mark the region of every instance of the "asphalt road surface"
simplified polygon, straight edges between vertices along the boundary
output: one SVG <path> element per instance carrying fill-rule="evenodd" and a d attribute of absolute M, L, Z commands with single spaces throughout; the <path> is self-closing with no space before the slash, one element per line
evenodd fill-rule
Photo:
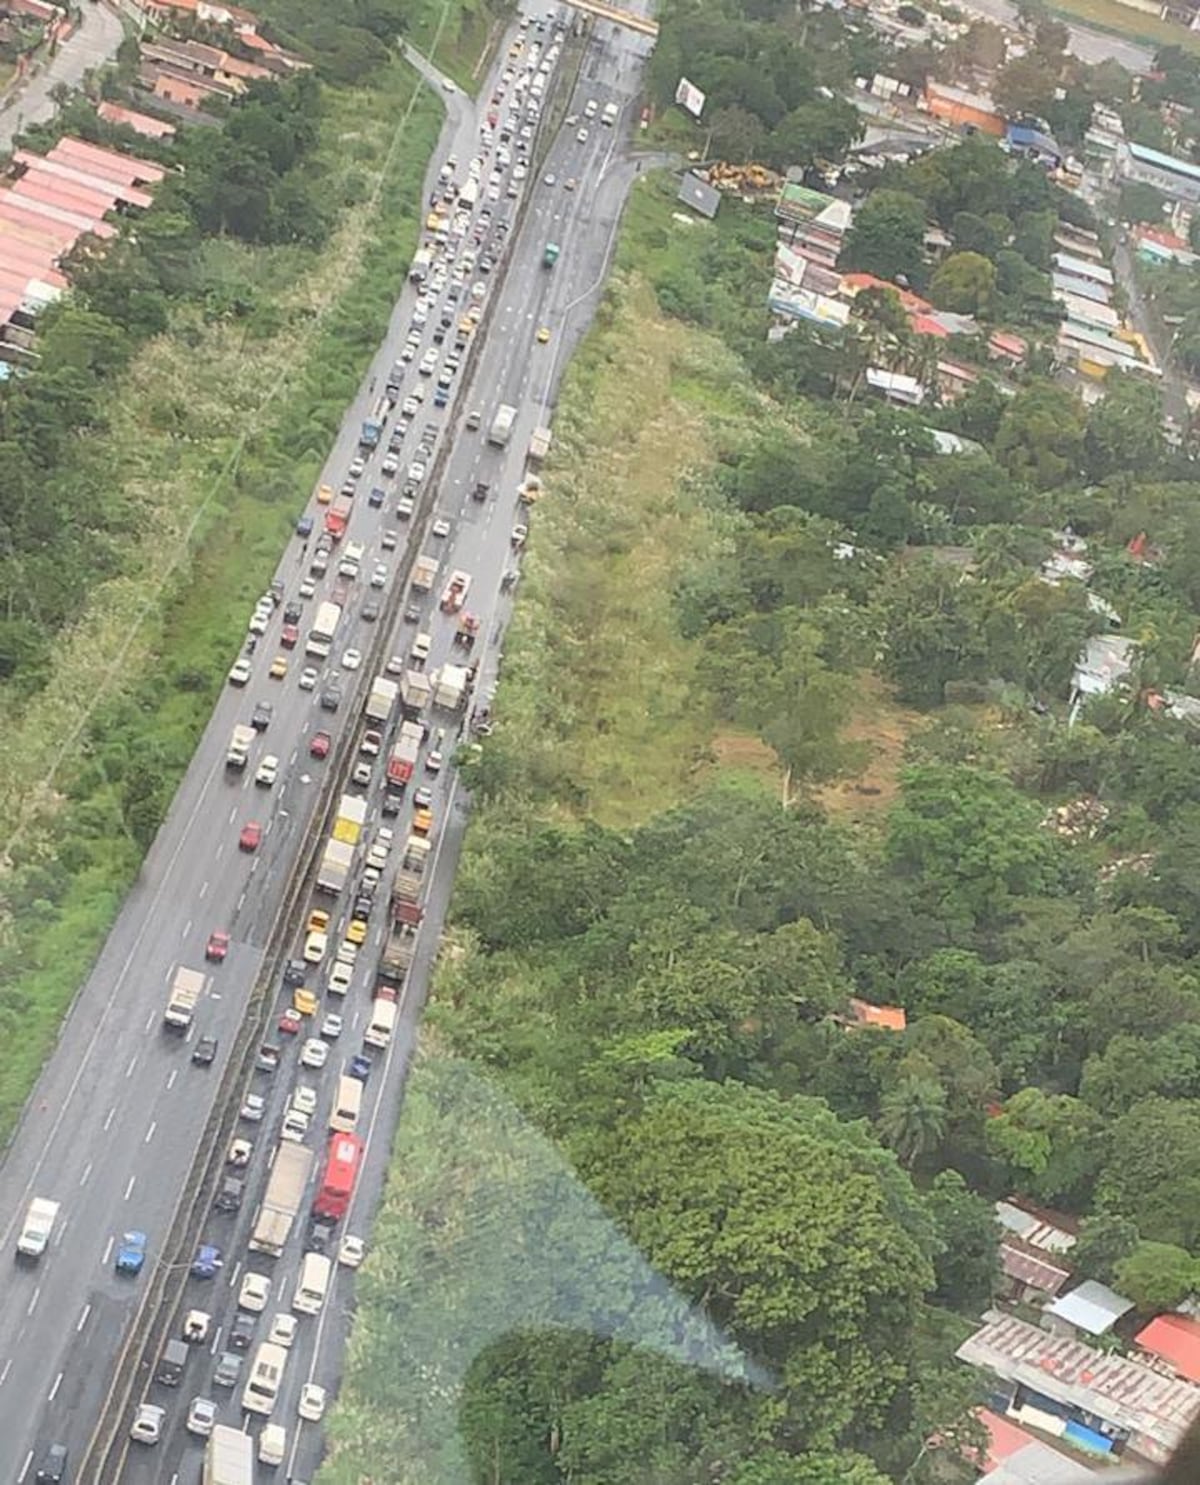
<path fill-rule="evenodd" d="M 298 687 L 304 640 L 317 602 L 333 583 L 332 574 L 308 603 L 287 676 L 267 678 L 278 647 L 281 610 L 253 655 L 254 675 L 245 690 L 226 687 L 137 884 L 65 1026 L 4 1165 L 0 1244 L 11 1253 L 28 1202 L 35 1194 L 61 1203 L 50 1251 L 33 1268 L 14 1265 L 0 1295 L 0 1467 L 18 1483 L 31 1474 L 33 1453 L 53 1439 L 79 1460 L 104 1403 L 120 1347 L 148 1275 L 121 1279 L 113 1271 L 113 1250 L 124 1230 L 148 1233 L 148 1267 L 165 1240 L 278 910 L 278 900 L 311 826 L 322 768 L 307 746 L 314 731 L 338 733 L 359 723 L 366 671 L 342 672 L 347 697 L 333 716 L 318 707 L 318 694 Z M 432 313 L 402 387 L 426 384 L 429 394 L 400 455 L 402 471 L 425 422 L 452 428 L 453 445 L 436 493 L 436 513 L 451 524 L 445 538 L 426 537 L 421 548 L 473 577 L 467 607 L 481 617 L 477 699 L 494 689 L 509 601 L 500 579 L 520 563 L 511 543 L 513 523 L 535 522 L 516 495 L 531 430 L 547 419 L 566 356 L 585 327 L 602 284 L 623 200 L 635 167 L 619 156 L 649 41 L 604 25 L 592 29 L 573 112 L 597 100 L 597 116 L 587 122 L 587 139 L 565 127 L 551 144 L 546 164 L 522 183 L 530 197 L 509 251 L 488 285 L 478 362 L 444 414 L 433 410 L 431 383 L 416 370 L 438 316 Z M 359 1048 L 382 933 L 381 905 L 345 1001 L 325 1000 L 346 1025 L 323 1071 L 297 1069 L 298 1041 L 290 1042 L 274 1076 L 257 1075 L 254 1089 L 268 1098 L 264 1122 L 245 1131 L 257 1141 L 243 1210 L 235 1218 L 213 1216 L 201 1236 L 221 1246 L 226 1268 L 210 1283 L 188 1280 L 180 1301 L 212 1312 L 217 1351 L 235 1310 L 236 1285 L 247 1266 L 273 1274 L 274 1292 L 256 1342 L 276 1309 L 287 1309 L 307 1224 L 298 1222 L 282 1258 L 247 1255 L 245 1245 L 294 1080 L 319 1090 L 311 1142 L 319 1168 L 330 1099 L 346 1057 Z M 435 791 L 435 857 L 427 875 L 426 919 L 387 1056 L 377 1056 L 359 1131 L 369 1140 L 354 1207 L 340 1230 L 368 1234 L 466 819 L 452 768 L 423 778 Z M 340 1269 L 320 1319 L 302 1319 L 274 1416 L 289 1428 L 288 1478 L 309 1479 L 322 1450 L 319 1427 L 295 1424 L 300 1385 L 310 1378 L 334 1391 L 341 1367 L 353 1276 Z M 379 474 L 380 448 L 359 482 L 348 538 L 368 548 L 327 672 L 351 644 L 364 651 L 375 638 L 361 614 L 367 576 L 378 560 L 400 581 L 416 554 L 395 514 L 395 485 Z M 164 1442 L 156 1448 L 133 1447 L 122 1473 L 130 1481 L 195 1480 L 204 1444 L 182 1428 L 193 1395 L 213 1396 L 225 1422 L 241 1422 L 240 1384 L 231 1395 L 212 1391 L 210 1349 L 197 1349 L 177 1391 L 152 1387 L 150 1399 L 169 1408 Z M 322 479 L 337 487 L 356 451 L 358 428 L 407 335 L 417 291 L 407 286 L 359 399 L 349 410 Z M 434 191 L 439 165 L 452 153 L 459 159 L 458 176 L 478 147 L 490 86 L 481 91 L 480 109 L 457 92 L 444 93 L 449 118 L 432 162 L 426 192 Z M 167 1036 L 161 1026 L 170 980 L 180 963 L 212 973 L 208 991 L 187 1039 Z M 438 611 L 439 583 L 424 604 L 420 625 L 398 622 L 392 648 L 401 654 L 426 629 L 433 639 L 428 669 L 462 655 L 453 645 L 454 621 Z M 234 723 L 246 720 L 258 700 L 274 705 L 243 775 L 225 769 L 225 756 Z M 296 596 L 312 553 L 295 538 L 282 558 L 285 601 Z M 507 448 L 486 444 L 486 433 L 497 404 L 510 402 L 520 410 Z M 221 1047 L 214 1068 L 193 1067 L 189 1058 L 195 1035 L 215 1035 Z M 205 966 L 204 947 L 213 928 L 233 938 L 224 964 Z M 255 786 L 254 771 L 263 756 L 280 758 L 279 782 L 271 789 Z M 241 826 L 259 821 L 264 843 L 254 854 L 239 850 Z M 368 792 L 370 829 L 379 826 L 380 767 Z M 505 195 L 482 201 L 498 221 L 518 204 Z M 611 98 L 623 111 L 614 130 L 601 126 L 599 112 Z M 371 510 L 364 494 L 375 483 L 390 489 L 383 510 Z M 435 714 L 431 724 L 448 727 L 447 751 L 459 719 Z M 547 241 L 560 243 L 558 264 L 542 266 Z M 479 479 L 491 486 L 490 499 L 474 502 L 470 493 Z M 397 551 L 380 548 L 384 529 L 401 534 Z M 467 410 L 484 414 L 479 431 L 467 431 Z M 407 812 L 393 821 L 399 841 L 407 831 Z"/>

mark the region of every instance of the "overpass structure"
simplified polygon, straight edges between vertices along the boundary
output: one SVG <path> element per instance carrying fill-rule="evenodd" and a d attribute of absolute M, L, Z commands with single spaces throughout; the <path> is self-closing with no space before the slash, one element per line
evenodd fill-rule
<path fill-rule="evenodd" d="M 656 38 L 659 32 L 659 27 L 657 22 L 649 18 L 604 2 L 604 0 L 565 0 L 573 8 L 598 19 L 605 20 L 640 34 Z"/>

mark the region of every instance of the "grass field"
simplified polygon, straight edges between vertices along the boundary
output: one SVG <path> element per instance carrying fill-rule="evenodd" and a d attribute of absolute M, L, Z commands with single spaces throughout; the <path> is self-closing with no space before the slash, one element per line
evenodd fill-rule
<path fill-rule="evenodd" d="M 1065 19 L 1076 21 L 1144 43 L 1152 48 L 1173 44 L 1200 55 L 1200 34 L 1113 0 L 1052 0 L 1051 10 Z"/>

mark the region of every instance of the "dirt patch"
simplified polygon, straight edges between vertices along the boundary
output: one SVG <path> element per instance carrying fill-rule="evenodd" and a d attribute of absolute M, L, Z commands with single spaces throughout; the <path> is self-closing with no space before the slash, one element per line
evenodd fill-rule
<path fill-rule="evenodd" d="M 715 735 L 710 743 L 713 763 L 721 769 L 734 769 L 756 773 L 776 786 L 781 786 L 782 774 L 777 757 L 772 749 L 759 738 L 751 734 L 736 732 L 722 732 Z"/>
<path fill-rule="evenodd" d="M 922 714 L 899 705 L 893 699 L 886 684 L 876 677 L 865 674 L 860 681 L 859 699 L 852 717 L 842 735 L 848 741 L 861 744 L 868 753 L 863 766 L 854 777 L 838 781 L 818 791 L 818 800 L 830 814 L 855 817 L 886 811 L 897 795 L 906 742 L 912 731 L 924 722 Z"/>

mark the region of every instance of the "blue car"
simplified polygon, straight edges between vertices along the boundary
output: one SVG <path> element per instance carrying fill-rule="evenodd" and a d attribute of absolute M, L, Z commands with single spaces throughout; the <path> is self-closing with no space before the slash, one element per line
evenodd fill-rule
<path fill-rule="evenodd" d="M 304 514 L 297 520 L 296 527 L 296 535 L 302 538 L 306 538 L 310 536 L 314 528 L 314 517 L 308 514 Z"/>
<path fill-rule="evenodd" d="M 116 1273 L 132 1275 L 139 1274 L 144 1265 L 148 1240 L 147 1235 L 140 1231 L 130 1231 L 124 1233 L 117 1247 L 115 1259 Z"/>
<path fill-rule="evenodd" d="M 356 1054 L 351 1059 L 347 1069 L 348 1075 L 365 1083 L 369 1078 L 372 1066 L 371 1058 L 363 1054 Z"/>
<path fill-rule="evenodd" d="M 386 498 L 386 493 L 384 489 L 376 486 L 371 489 L 368 499 L 368 502 L 371 508 L 379 508 L 383 506 Z"/>
<path fill-rule="evenodd" d="M 223 1260 L 221 1250 L 213 1244 L 200 1244 L 191 1266 L 191 1276 L 200 1279 L 213 1279 L 218 1271 L 223 1267 Z"/>

